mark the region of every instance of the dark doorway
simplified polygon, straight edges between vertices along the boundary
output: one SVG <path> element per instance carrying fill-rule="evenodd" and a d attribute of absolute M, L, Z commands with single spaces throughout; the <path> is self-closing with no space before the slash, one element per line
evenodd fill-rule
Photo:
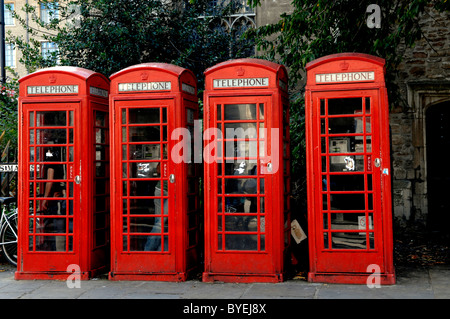
<path fill-rule="evenodd" d="M 429 107 L 426 113 L 426 143 L 428 195 L 428 217 L 427 224 L 430 231 L 438 231 L 446 234 L 450 234 L 450 101 L 446 101 Z"/>

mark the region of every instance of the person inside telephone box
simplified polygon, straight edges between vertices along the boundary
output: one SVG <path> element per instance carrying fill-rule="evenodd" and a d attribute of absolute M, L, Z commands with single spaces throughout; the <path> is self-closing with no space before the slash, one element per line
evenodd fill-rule
<path fill-rule="evenodd" d="M 42 233 L 65 233 L 65 218 L 59 218 L 57 217 L 66 215 L 66 194 L 65 183 L 60 181 L 65 179 L 65 169 L 64 164 L 60 164 L 63 160 L 63 147 L 54 146 L 42 147 L 43 153 L 43 161 L 46 163 L 42 165 L 42 187 L 40 191 L 40 195 L 42 199 L 39 203 L 38 213 L 48 217 L 43 218 L 42 229 Z M 41 250 L 56 251 L 61 251 L 65 250 L 65 236 L 45 236 L 40 248 Z M 65 141 L 59 141 L 57 130 L 48 129 L 44 131 L 42 143 L 52 145 L 60 142 L 65 143 Z"/>
<path fill-rule="evenodd" d="M 239 178 L 227 179 L 225 183 L 225 194 L 236 195 L 240 194 L 242 196 L 229 196 L 225 197 L 225 213 L 232 213 L 236 215 L 227 217 L 225 221 L 225 231 L 250 232 L 256 232 L 258 227 L 257 222 L 257 217 L 250 215 L 257 213 L 257 197 L 252 195 L 257 195 L 257 181 L 253 178 L 246 178 Z M 235 250 L 255 250 L 257 247 L 257 235 L 251 234 L 241 234 L 237 236 L 229 237 L 226 242 L 226 249 Z M 229 167 L 233 166 L 234 171 L 233 175 L 256 175 L 256 165 L 249 167 L 249 163 L 242 161 L 243 162 L 233 163 Z M 218 209 L 222 209 L 220 201 Z"/>
<path fill-rule="evenodd" d="M 130 183 L 130 195 L 136 198 L 131 200 L 132 204 L 130 208 L 132 214 L 149 215 L 146 219 L 148 222 L 133 226 L 133 231 L 149 233 L 146 240 L 132 243 L 134 250 L 145 251 L 168 251 L 168 243 L 167 236 L 164 236 L 164 249 L 162 246 L 161 234 L 165 232 L 165 228 L 167 228 L 168 202 L 168 198 L 159 198 L 168 195 L 168 186 L 167 181 L 161 181 L 161 167 L 160 162 L 136 162 L 132 164 L 133 175 L 136 179 Z M 147 158 L 144 155 L 145 151 L 140 149 L 132 154 L 131 159 L 136 160 Z M 149 158 L 152 159 L 159 158 L 160 151 L 156 150 Z M 141 182 L 137 179 L 144 179 Z"/>

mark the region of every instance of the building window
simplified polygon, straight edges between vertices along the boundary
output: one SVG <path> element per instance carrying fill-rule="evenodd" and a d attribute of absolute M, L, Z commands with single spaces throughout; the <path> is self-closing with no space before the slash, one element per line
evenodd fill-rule
<path fill-rule="evenodd" d="M 56 0 L 55 2 L 44 3 L 40 3 L 40 18 L 43 23 L 51 23 L 53 19 L 58 19 L 59 17 L 59 4 Z"/>
<path fill-rule="evenodd" d="M 8 67 L 14 68 L 16 67 L 15 60 L 15 51 L 14 44 L 8 43 L 6 43 L 5 46 L 5 65 Z"/>
<path fill-rule="evenodd" d="M 13 26 L 14 24 L 14 19 L 12 14 L 14 10 L 14 4 L 12 3 L 5 3 L 4 6 L 4 22 L 6 26 Z"/>
<path fill-rule="evenodd" d="M 52 53 L 58 51 L 57 44 L 53 42 L 42 42 L 41 45 L 41 54 L 44 59 L 51 59 L 52 57 Z"/>
<path fill-rule="evenodd" d="M 231 8 L 234 13 L 222 18 L 220 25 L 215 26 L 232 35 L 235 43 L 239 42 L 247 48 L 241 47 L 237 47 L 232 43 L 230 47 L 230 57 L 234 57 L 237 52 L 240 52 L 240 56 L 251 56 L 255 54 L 255 49 L 253 41 L 249 40 L 242 40 L 241 37 L 247 29 L 254 28 L 256 27 L 256 12 L 248 5 L 246 0 L 211 0 L 209 3 L 209 8 L 214 12 L 221 10 L 227 6 L 231 6 Z"/>

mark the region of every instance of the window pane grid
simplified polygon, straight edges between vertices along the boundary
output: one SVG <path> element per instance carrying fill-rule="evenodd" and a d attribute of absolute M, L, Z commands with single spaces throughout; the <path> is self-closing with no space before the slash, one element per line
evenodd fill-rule
<path fill-rule="evenodd" d="M 322 202 L 321 209 L 323 216 L 323 246 L 325 250 L 375 250 L 374 240 L 373 217 L 374 212 L 373 201 L 374 192 L 372 185 L 372 141 L 370 103 L 370 98 L 343 98 L 341 99 L 322 99 L 318 102 L 320 114 L 319 118 L 320 126 L 322 186 Z"/>
<path fill-rule="evenodd" d="M 165 107 L 146 107 L 140 108 L 126 107 L 121 109 L 122 155 L 122 165 L 123 169 L 122 178 L 122 223 L 123 247 L 124 251 L 161 253 L 169 251 L 169 221 L 170 215 L 168 209 L 168 178 L 164 178 L 162 172 L 168 167 L 167 152 L 168 148 L 167 129 L 167 111 Z"/>

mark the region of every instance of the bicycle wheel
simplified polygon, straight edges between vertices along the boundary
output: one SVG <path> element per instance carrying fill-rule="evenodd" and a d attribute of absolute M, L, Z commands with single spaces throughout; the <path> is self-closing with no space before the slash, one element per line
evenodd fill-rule
<path fill-rule="evenodd" d="M 17 265 L 17 245 L 18 221 L 17 212 L 8 217 L 6 222 L 4 224 L 2 232 L 0 236 L 3 244 L 3 251 L 6 258 L 12 265 Z"/>

